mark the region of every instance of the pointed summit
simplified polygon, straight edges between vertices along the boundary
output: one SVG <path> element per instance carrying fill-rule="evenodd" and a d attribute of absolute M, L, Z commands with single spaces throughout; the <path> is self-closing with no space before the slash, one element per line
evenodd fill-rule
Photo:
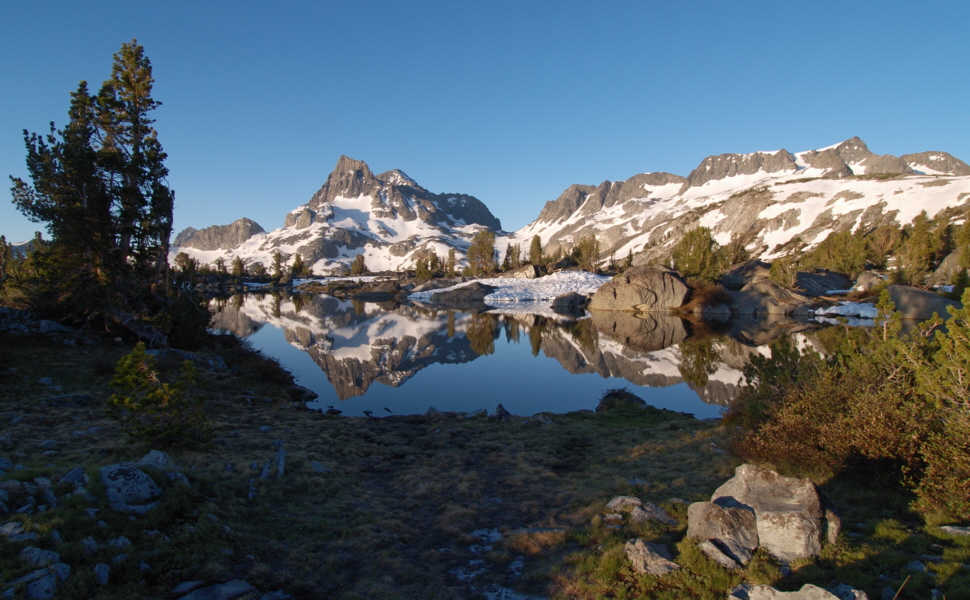
<path fill-rule="evenodd" d="M 325 204 L 331 203 L 338 197 L 354 198 L 363 195 L 370 195 L 381 187 L 381 182 L 375 177 L 366 163 L 342 155 L 338 160 L 334 169 L 328 177 L 325 183 L 311 199 L 309 203 L 309 208 L 316 211 Z"/>

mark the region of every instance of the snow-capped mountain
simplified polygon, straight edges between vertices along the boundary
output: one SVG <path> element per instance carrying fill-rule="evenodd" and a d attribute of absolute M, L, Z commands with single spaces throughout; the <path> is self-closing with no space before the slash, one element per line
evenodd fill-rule
<path fill-rule="evenodd" d="M 944 152 L 926 152 L 897 156 L 873 154 L 859 137 L 833 146 L 795 153 L 784 151 L 708 156 L 686 177 L 668 173 L 642 173 L 623 181 L 569 186 L 557 200 L 546 203 L 534 222 L 511 234 L 503 234 L 500 223 L 481 201 L 466 194 L 432 194 L 398 169 L 374 176 L 365 163 L 342 156 L 325 183 L 309 201 L 286 214 L 283 227 L 267 233 L 255 222 L 243 218 L 230 225 L 182 231 L 173 242 L 172 259 L 180 250 L 206 263 L 237 256 L 269 266 L 276 250 L 289 262 L 297 251 L 318 275 L 346 267 L 361 253 L 370 270 L 402 270 L 413 267 L 418 257 L 433 250 L 442 258 L 453 247 L 461 260 L 474 234 L 484 229 L 497 233 L 496 248 L 501 253 L 512 243 L 527 253 L 533 236 L 540 236 L 545 250 L 569 249 L 583 237 L 596 234 L 604 260 L 612 256 L 621 261 L 633 252 L 637 264 L 666 259 L 683 234 L 699 225 L 709 227 L 722 245 L 738 235 L 752 256 L 767 259 L 812 248 L 833 232 L 875 227 L 893 221 L 903 226 L 924 209 L 931 218 L 948 209 L 948 218 L 962 218 L 970 195 L 970 165 Z"/>
<path fill-rule="evenodd" d="M 174 238 L 172 256 L 181 251 L 208 264 L 221 257 L 228 261 L 233 257 L 239 256 L 248 264 L 259 262 L 268 267 L 272 264 L 275 252 L 279 251 L 287 263 L 297 253 L 318 273 L 326 273 L 349 266 L 358 254 L 363 254 L 369 270 L 401 270 L 412 266 L 423 253 L 434 251 L 443 259 L 452 247 L 463 257 L 473 235 L 485 229 L 501 233 L 501 224 L 481 201 L 466 194 L 434 194 L 422 187 L 401 171 L 393 170 L 375 176 L 364 162 L 342 156 L 322 187 L 310 200 L 286 214 L 283 228 L 267 232 L 251 220 L 241 219 L 230 225 L 209 227 L 201 230 L 187 229 Z"/>
<path fill-rule="evenodd" d="M 665 259 L 684 233 L 699 225 L 709 227 L 719 242 L 726 245 L 734 235 L 741 236 L 752 256 L 768 259 L 815 246 L 832 232 L 874 227 L 894 220 L 901 225 L 910 222 L 923 209 L 932 217 L 945 209 L 960 207 L 970 201 L 970 166 L 945 152 L 926 152 L 899 157 L 873 154 L 858 137 L 834 146 L 792 154 L 786 150 L 745 154 L 724 154 L 706 157 L 686 178 L 667 173 L 644 173 L 623 181 L 602 183 L 598 186 L 572 185 L 555 201 L 547 202 L 537 219 L 512 235 L 497 240 L 497 245 L 503 252 L 508 242 L 526 249 L 537 234 L 548 252 L 560 247 L 568 249 L 585 236 L 596 234 L 604 258 L 614 255 L 618 261 L 634 252 L 636 264 Z M 953 217 L 962 217 L 962 211 L 953 211 Z"/>

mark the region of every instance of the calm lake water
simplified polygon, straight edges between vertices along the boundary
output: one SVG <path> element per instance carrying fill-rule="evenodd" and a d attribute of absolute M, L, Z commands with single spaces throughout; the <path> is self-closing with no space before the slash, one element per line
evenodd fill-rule
<path fill-rule="evenodd" d="M 718 418 L 725 404 L 737 393 L 743 368 L 753 353 L 768 353 L 764 343 L 799 330 L 799 325 L 785 320 L 732 325 L 726 334 L 689 335 L 697 328 L 675 317 L 655 316 L 644 319 L 625 313 L 595 313 L 590 317 L 577 319 L 546 313 L 542 315 L 493 311 L 480 314 L 438 310 L 419 306 L 362 303 L 306 294 L 247 294 L 210 302 L 215 329 L 234 332 L 279 361 L 295 375 L 297 382 L 320 395 L 310 406 L 324 410 L 330 405 L 348 415 L 420 414 L 432 407 L 440 411 L 494 410 L 499 403 L 514 414 L 526 416 L 542 412 L 560 413 L 595 408 L 605 390 L 625 387 L 655 407 L 691 413 L 700 418 Z M 798 343 L 813 343 L 809 336 Z"/>

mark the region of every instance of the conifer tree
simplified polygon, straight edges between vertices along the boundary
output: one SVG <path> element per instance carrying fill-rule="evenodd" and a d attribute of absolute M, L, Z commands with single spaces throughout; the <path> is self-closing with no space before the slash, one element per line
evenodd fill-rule
<path fill-rule="evenodd" d="M 533 238 L 531 242 L 529 260 L 533 265 L 540 266 L 543 264 L 543 253 L 541 240 L 540 236 L 536 235 Z"/>
<path fill-rule="evenodd" d="M 699 227 L 687 232 L 674 248 L 672 254 L 673 267 L 688 277 L 696 277 L 712 281 L 716 280 L 726 265 L 726 261 L 720 246 L 714 239 L 709 229 L 705 227 Z"/>
<path fill-rule="evenodd" d="M 492 231 L 480 231 L 473 238 L 467 254 L 467 257 L 471 274 L 478 275 L 489 273 L 495 269 L 495 247 L 494 249 L 495 235 Z"/>

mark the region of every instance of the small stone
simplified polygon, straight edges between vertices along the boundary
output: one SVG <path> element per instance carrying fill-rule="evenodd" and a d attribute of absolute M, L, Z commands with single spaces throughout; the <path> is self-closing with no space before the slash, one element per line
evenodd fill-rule
<path fill-rule="evenodd" d="M 626 543 L 624 550 L 634 569 L 638 573 L 647 573 L 658 576 L 665 575 L 680 568 L 680 566 L 673 562 L 668 549 L 663 545 L 646 542 L 640 539 L 633 539 Z"/>
<path fill-rule="evenodd" d="M 255 588 L 247 582 L 242 580 L 230 580 L 232 581 L 198 589 L 181 598 L 181 600 L 211 600 L 235 598 L 242 595 L 255 591 Z"/>
<path fill-rule="evenodd" d="M 906 570 L 914 572 L 927 572 L 927 568 L 925 564 L 919 561 L 913 561 L 907 565 Z"/>
<path fill-rule="evenodd" d="M 312 470 L 318 473 L 327 473 L 332 471 L 327 468 L 322 466 L 322 464 L 312 459 L 309 463 Z"/>
<path fill-rule="evenodd" d="M 37 383 L 41 385 L 47 386 L 51 386 L 53 385 L 53 381 L 51 377 L 44 377 L 40 379 L 39 379 Z"/>
<path fill-rule="evenodd" d="M 59 531 L 57 530 L 53 530 L 51 534 L 51 539 L 56 543 L 62 543 L 63 539 Z"/>
<path fill-rule="evenodd" d="M 18 534 L 23 533 L 24 529 L 23 523 L 16 521 L 12 521 L 7 523 L 0 527 L 0 535 L 9 536 Z"/>
<path fill-rule="evenodd" d="M 970 536 L 970 527 L 944 526 L 939 528 L 945 533 L 956 536 Z"/>
<path fill-rule="evenodd" d="M 109 540 L 108 545 L 115 547 L 121 548 L 131 546 L 131 542 L 124 536 L 120 536 L 110 541 Z"/>
<path fill-rule="evenodd" d="M 89 536 L 90 537 L 84 538 L 81 542 L 86 554 L 90 554 L 96 551 L 99 546 L 97 542 L 93 537 Z"/>
<path fill-rule="evenodd" d="M 100 585 L 107 585 L 109 580 L 110 569 L 109 565 L 103 563 L 99 563 L 94 567 L 93 571 L 95 575 L 97 583 Z"/>
<path fill-rule="evenodd" d="M 650 521 L 658 521 L 667 525 L 676 526 L 678 522 L 672 517 L 662 508 L 651 503 L 647 503 L 642 506 L 634 506 L 631 512 L 631 521 L 636 523 Z"/>
<path fill-rule="evenodd" d="M 206 516 L 210 521 L 214 523 L 218 523 L 219 519 L 215 514 L 211 513 L 207 513 Z"/>
<path fill-rule="evenodd" d="M 268 432 L 272 430 L 272 428 L 271 426 L 264 425 L 259 427 L 259 432 Z"/>
<path fill-rule="evenodd" d="M 114 564 L 118 564 L 127 560 L 128 558 L 128 554 L 126 553 L 121 553 L 113 558 L 111 561 Z"/>
<path fill-rule="evenodd" d="M 227 462 L 224 468 L 224 473 L 230 473 L 234 472 L 234 467 L 232 463 L 231 462 Z"/>
<path fill-rule="evenodd" d="M 205 582 L 203 579 L 198 581 L 189 581 L 180 583 L 176 587 L 171 590 L 171 593 L 177 595 L 185 594 L 201 587 Z"/>
<path fill-rule="evenodd" d="M 170 472 L 166 473 L 166 477 L 170 480 L 188 487 L 192 487 L 191 486 L 190 482 L 184 474 L 180 472 Z"/>
<path fill-rule="evenodd" d="M 140 561 L 138 566 L 139 570 L 141 570 L 146 571 L 151 569 L 151 567 L 143 560 L 141 561 Z"/>

